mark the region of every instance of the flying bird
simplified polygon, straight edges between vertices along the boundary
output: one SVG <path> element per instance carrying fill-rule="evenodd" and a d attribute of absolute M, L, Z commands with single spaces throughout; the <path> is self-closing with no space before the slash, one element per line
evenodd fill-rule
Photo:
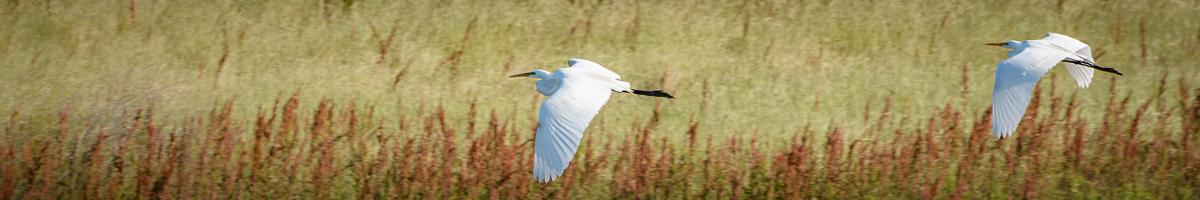
<path fill-rule="evenodd" d="M 1124 76 L 1122 73 L 1111 67 L 1106 67 L 1096 64 L 1092 56 L 1090 46 L 1074 38 L 1064 35 L 1050 32 L 1043 39 L 1020 42 L 1014 40 L 998 43 L 988 43 L 987 45 L 998 46 L 1011 49 L 1008 53 L 1008 58 L 998 64 L 993 90 L 992 113 L 993 132 L 997 138 L 1003 138 L 1011 136 L 1018 126 L 1030 101 L 1034 86 L 1047 71 L 1060 62 L 1066 63 L 1066 69 L 1080 88 L 1087 88 L 1090 84 L 1093 77 L 1093 69 Z"/>
<path fill-rule="evenodd" d="M 517 74 L 509 77 L 528 77 L 540 79 L 536 83 L 536 90 L 541 94 L 548 97 L 541 105 L 538 115 L 538 125 L 535 138 L 533 175 L 538 182 L 549 182 L 561 176 L 573 157 L 589 123 L 598 113 L 612 93 L 629 93 L 640 95 L 673 99 L 673 96 L 660 90 L 642 90 L 632 89 L 630 83 L 622 81 L 620 75 L 592 61 L 572 57 L 568 62 L 569 67 L 559 69 L 552 73 L 545 70 L 535 70 L 527 73 Z"/>

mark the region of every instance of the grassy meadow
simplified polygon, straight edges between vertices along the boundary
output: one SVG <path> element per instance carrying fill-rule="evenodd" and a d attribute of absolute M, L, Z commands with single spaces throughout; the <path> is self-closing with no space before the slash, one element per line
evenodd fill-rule
<path fill-rule="evenodd" d="M 6 0 L 0 8 L 0 199 L 612 199 L 761 199 L 782 198 L 921 199 L 1110 198 L 1133 199 L 1200 199 L 1200 54 L 1200 0 L 841 1 L 713 0 L 655 1 L 574 0 L 486 1 L 152 1 L 138 0 L 102 1 Z M 564 67 L 569 57 L 589 58 L 619 73 L 636 88 L 668 90 L 677 100 L 646 99 L 616 94 L 589 127 L 578 154 L 561 179 L 545 185 L 532 179 L 532 139 L 540 97 L 530 79 L 507 78 L 512 74 Z M 1125 77 L 1098 72 L 1090 88 L 1078 89 L 1063 69 L 1055 68 L 1043 78 L 1024 121 L 1013 138 L 997 140 L 989 133 L 992 75 L 1007 51 L 983 43 L 1041 38 L 1047 31 L 1067 34 L 1090 44 L 1100 64 L 1117 67 Z"/>

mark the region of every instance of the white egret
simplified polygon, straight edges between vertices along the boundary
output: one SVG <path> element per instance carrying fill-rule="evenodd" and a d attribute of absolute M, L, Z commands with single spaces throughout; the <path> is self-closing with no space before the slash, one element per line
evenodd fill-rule
<path fill-rule="evenodd" d="M 995 77 L 993 92 L 992 114 L 993 132 L 997 138 L 1009 137 L 1015 131 L 1025 112 L 1035 85 L 1043 75 L 1059 62 L 1064 62 L 1068 71 L 1080 88 L 1088 87 L 1093 76 L 1092 69 L 1122 75 L 1122 73 L 1112 68 L 1100 66 L 1093 59 L 1089 46 L 1074 38 L 1056 33 L 1048 33 L 1044 38 L 1037 40 L 1027 40 L 1023 42 L 1012 40 L 1001 43 L 988 43 L 988 45 L 1005 47 L 1011 49 L 1008 53 L 1009 57 L 998 65 Z"/>
<path fill-rule="evenodd" d="M 630 83 L 621 81 L 619 75 L 594 62 L 582 59 L 572 58 L 568 61 L 568 68 L 560 68 L 553 73 L 543 70 L 535 70 L 531 72 L 514 75 L 509 77 L 529 77 L 541 79 L 536 82 L 536 88 L 539 93 L 548 97 L 541 105 L 539 113 L 534 148 L 534 178 L 540 182 L 549 182 L 562 175 L 575 153 L 585 130 L 589 123 L 598 113 L 613 92 L 668 98 L 674 98 L 669 94 L 660 90 L 649 91 L 632 89 Z"/>

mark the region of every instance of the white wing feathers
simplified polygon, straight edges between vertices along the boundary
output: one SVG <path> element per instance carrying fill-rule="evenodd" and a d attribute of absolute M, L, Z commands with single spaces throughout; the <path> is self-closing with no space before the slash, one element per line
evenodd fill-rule
<path fill-rule="evenodd" d="M 539 120 L 535 138 L 534 175 L 539 182 L 549 182 L 560 176 L 573 158 L 585 130 L 590 122 L 598 113 L 612 93 L 608 89 L 590 86 L 580 80 L 570 78 L 570 75 L 562 80 L 562 86 L 541 105 L 538 118 Z M 560 69 L 559 72 L 568 73 L 571 70 Z"/>
<path fill-rule="evenodd" d="M 586 73 L 595 74 L 606 77 L 620 78 L 620 75 L 606 68 L 599 64 L 592 61 L 583 59 L 575 58 L 568 59 L 568 64 L 572 70 L 576 70 L 580 73 Z"/>
<path fill-rule="evenodd" d="M 993 133 L 1000 138 L 1008 137 L 1015 131 L 1024 114 L 1030 100 L 1034 87 L 1043 74 L 1059 62 L 1071 55 L 1069 53 L 1053 49 L 1030 47 L 1022 50 L 999 64 L 997 69 L 994 86 L 992 112 Z"/>
<path fill-rule="evenodd" d="M 1078 57 L 1084 58 L 1088 61 L 1094 62 L 1090 48 L 1088 45 L 1074 38 L 1061 34 L 1050 32 L 1045 37 L 1039 40 L 1056 46 L 1074 54 Z M 1073 79 L 1075 79 L 1080 88 L 1087 88 L 1090 84 L 1091 80 L 1093 77 L 1094 70 L 1090 68 L 1070 63 L 1066 63 L 1066 68 Z"/>

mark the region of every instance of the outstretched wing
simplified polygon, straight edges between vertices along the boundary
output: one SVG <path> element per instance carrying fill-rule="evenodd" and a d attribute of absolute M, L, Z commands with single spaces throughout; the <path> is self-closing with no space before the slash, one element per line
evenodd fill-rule
<path fill-rule="evenodd" d="M 585 130 L 590 122 L 598 113 L 613 92 L 607 89 L 589 85 L 582 79 L 573 79 L 568 76 L 562 79 L 562 86 L 541 105 L 538 118 L 538 126 L 535 137 L 534 176 L 540 182 L 549 182 L 560 176 L 573 158 Z M 560 69 L 559 72 L 566 71 L 571 71 L 566 69 Z"/>
<path fill-rule="evenodd" d="M 992 116 L 993 130 L 996 137 L 1002 138 L 1010 136 L 1016 129 L 1024 114 L 1030 100 L 1034 87 L 1044 73 L 1071 54 L 1057 50 L 1033 47 L 1028 47 L 998 64 L 993 91 Z"/>
<path fill-rule="evenodd" d="M 568 66 L 572 69 L 578 70 L 581 72 L 585 71 L 588 73 L 597 75 L 602 76 L 606 78 L 614 78 L 619 79 L 620 75 L 595 62 L 589 60 L 577 58 L 568 58 Z"/>
<path fill-rule="evenodd" d="M 1043 38 L 1040 40 L 1061 48 L 1066 51 L 1073 53 L 1079 57 L 1083 58 L 1090 62 L 1094 62 L 1090 48 L 1088 45 L 1074 38 L 1061 34 L 1050 32 Z M 1066 63 L 1066 68 L 1073 79 L 1075 79 L 1079 87 L 1086 88 L 1090 85 L 1091 80 L 1093 77 L 1094 70 L 1085 66 L 1070 63 Z"/>

